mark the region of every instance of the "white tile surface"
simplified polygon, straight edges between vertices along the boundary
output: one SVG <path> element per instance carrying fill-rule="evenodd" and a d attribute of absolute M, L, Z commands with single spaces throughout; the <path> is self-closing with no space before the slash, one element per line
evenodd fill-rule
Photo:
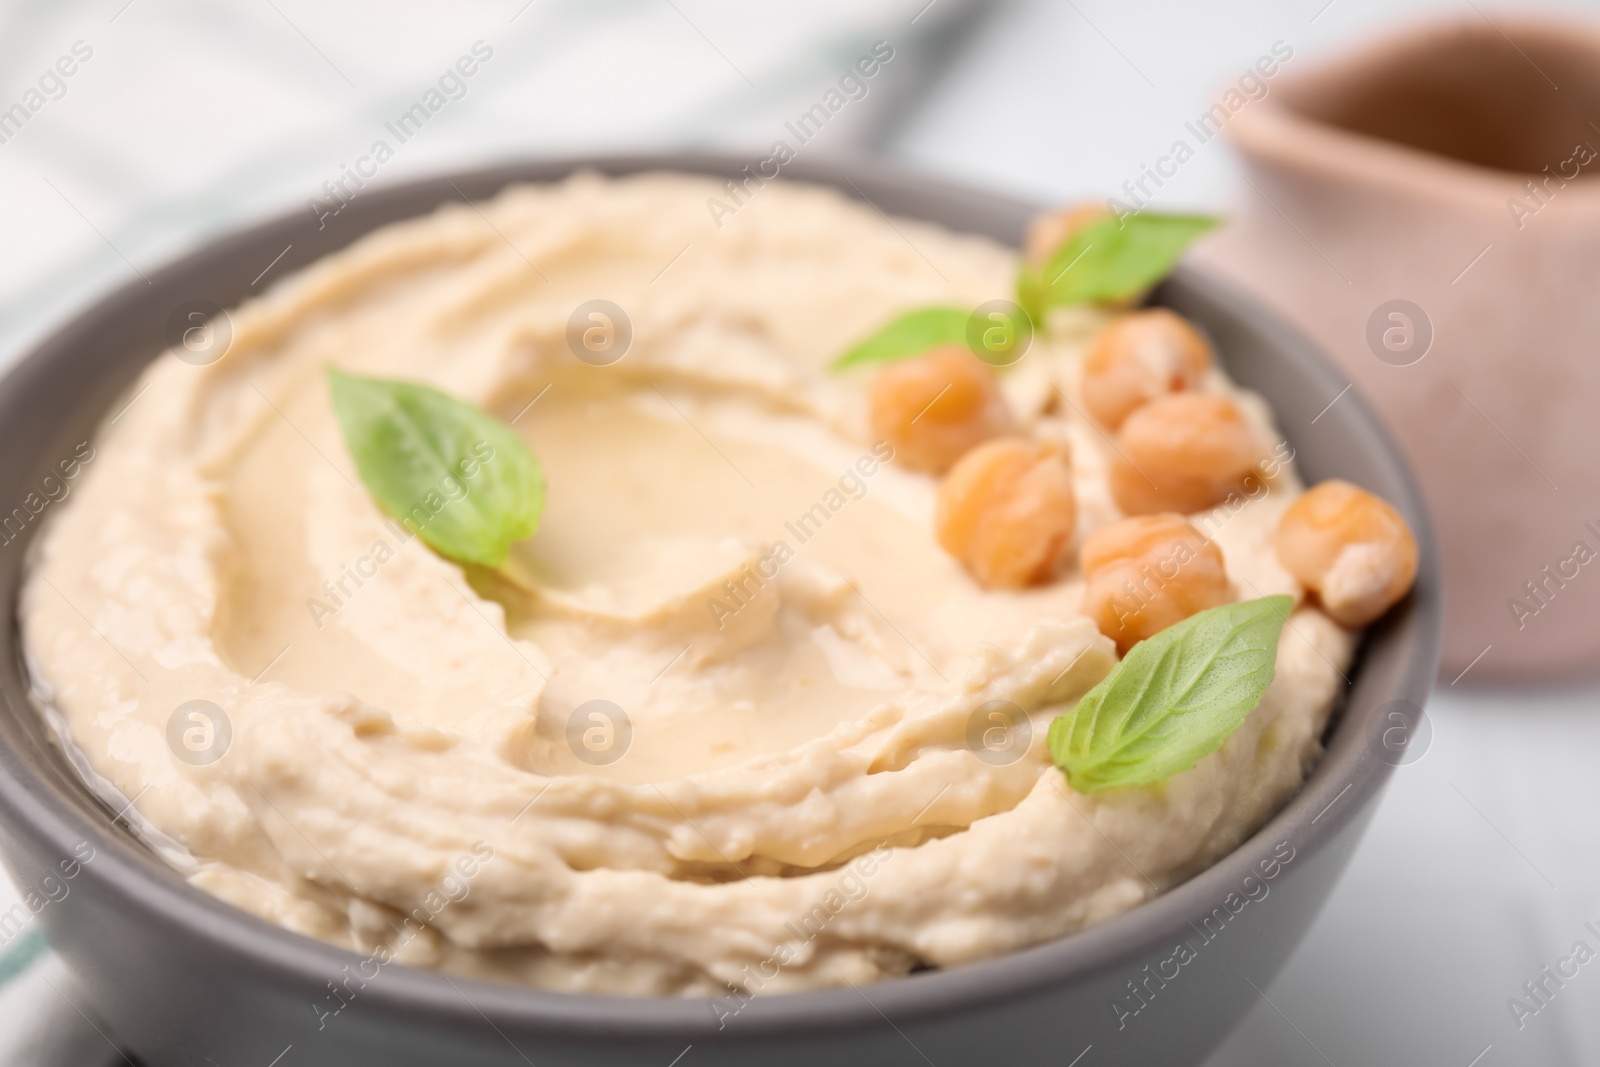
<path fill-rule="evenodd" d="M 1600 959 L 1587 966 L 1519 1030 L 1505 1002 L 1581 939 L 1600 952 L 1600 939 L 1582 929 L 1586 920 L 1600 928 L 1600 855 L 1595 827 L 1600 801 L 1600 688 L 1540 694 L 1460 693 L 1447 686 L 1429 704 L 1433 740 L 1420 761 L 1399 768 L 1343 883 L 1286 970 L 1266 991 L 1278 1010 L 1263 1002 L 1210 1065 L 1436 1064 L 1463 1067 L 1490 1045 L 1479 1067 L 1600 1063 Z"/>

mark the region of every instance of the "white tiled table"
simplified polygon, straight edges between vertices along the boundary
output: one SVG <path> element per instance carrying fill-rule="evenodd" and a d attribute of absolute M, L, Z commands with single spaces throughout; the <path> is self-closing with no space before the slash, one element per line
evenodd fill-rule
<path fill-rule="evenodd" d="M 16 137 L 0 144 L 0 198 L 6 256 L 0 258 L 0 364 L 96 292 L 121 283 L 210 235 L 306 200 L 476 39 L 496 50 L 468 90 L 383 170 L 381 181 L 513 155 L 713 145 L 763 146 L 871 40 L 892 40 L 907 76 L 936 66 L 936 31 L 962 18 L 961 0 L 812 0 L 805 5 L 748 4 L 730 0 L 621 0 L 598 9 L 574 0 L 495 0 L 461 8 L 416 2 L 319 4 L 301 0 L 106 0 L 0 4 L 0 110 L 81 39 L 94 54 Z M 1400 769 L 1345 881 L 1287 969 L 1212 1065 L 1331 1064 L 1558 1065 L 1600 1063 L 1600 964 L 1586 968 L 1519 1031 L 1504 1003 L 1600 919 L 1599 689 L 1539 694 L 1467 691 L 1465 680 L 1429 705 L 1435 733 L 1424 759 Z M 1021 1 L 997 6 L 963 34 L 942 81 L 896 97 L 885 81 L 846 128 L 827 132 L 835 148 L 888 129 L 887 151 L 919 166 L 1046 199 L 1114 190 L 1159 154 L 1220 85 L 1281 39 L 1301 58 L 1391 18 L 1428 9 L 1476 14 L 1470 2 L 1435 4 L 1396 0 Z M 0 1064 L 84 1064 L 122 1062 L 66 1000 L 75 994 L 59 963 L 25 933 L 0 950 L 0 1014 Z M 1159 208 L 1227 207 L 1235 171 L 1225 148 L 1211 143 L 1162 190 Z"/>

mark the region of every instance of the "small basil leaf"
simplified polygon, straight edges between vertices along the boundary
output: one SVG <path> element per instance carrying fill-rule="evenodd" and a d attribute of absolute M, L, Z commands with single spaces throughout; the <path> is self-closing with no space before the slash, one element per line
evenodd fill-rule
<path fill-rule="evenodd" d="M 1109 216 L 1085 226 L 1070 237 L 1038 272 L 1023 270 L 1018 281 L 1019 303 L 1035 315 L 1052 307 L 1122 300 L 1140 293 L 1168 275 L 1190 242 L 1220 221 L 1215 217 L 1139 213 L 1120 218 Z"/>
<path fill-rule="evenodd" d="M 477 407 L 433 388 L 410 382 L 354 376 L 329 367 L 328 376 L 333 407 L 360 477 L 384 511 L 410 528 L 440 554 L 451 559 L 493 567 L 503 563 L 511 543 L 533 535 L 545 502 L 545 481 L 539 462 L 515 432 Z"/>
<path fill-rule="evenodd" d="M 1049 728 L 1048 743 L 1054 762 L 1066 772 L 1072 788 L 1082 793 L 1161 781 L 1192 766 L 1219 747 L 1257 705 L 1274 675 L 1278 641 L 1294 600 L 1280 595 L 1205 610 L 1135 645 L 1119 665 Z"/>
<path fill-rule="evenodd" d="M 841 371 L 860 366 L 886 362 L 917 356 L 933 348 L 950 345 L 967 345 L 967 331 L 971 311 L 953 307 L 939 306 L 917 309 L 903 314 L 835 360 L 831 366 L 832 371 Z"/>

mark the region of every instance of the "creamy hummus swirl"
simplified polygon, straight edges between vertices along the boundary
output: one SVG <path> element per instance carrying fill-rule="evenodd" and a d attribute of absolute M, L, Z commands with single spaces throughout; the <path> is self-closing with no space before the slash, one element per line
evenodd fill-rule
<path fill-rule="evenodd" d="M 1045 728 L 1115 664 L 1115 648 L 1079 611 L 1077 578 L 1022 593 L 983 591 L 933 540 L 934 480 L 903 468 L 866 431 L 862 377 L 827 372 L 832 357 L 900 311 L 933 303 L 973 306 L 1010 292 L 1014 253 L 796 183 L 770 183 L 718 227 L 704 205 L 720 188 L 705 178 L 654 174 L 513 188 L 477 208 L 458 204 L 378 231 L 236 308 L 226 357 L 199 368 L 165 353 L 148 368 L 41 542 L 21 601 L 22 626 L 39 693 L 103 781 L 129 799 L 145 831 L 168 841 L 191 882 L 290 929 L 400 961 L 572 990 L 713 996 L 855 983 L 978 959 L 1062 936 L 1137 905 L 1230 850 L 1294 792 L 1314 760 L 1354 639 L 1310 605 L 1293 615 L 1266 699 L 1220 750 L 1162 785 L 1077 796 L 1049 760 Z M 378 509 L 358 478 L 328 403 L 327 366 L 428 383 L 481 405 L 517 429 L 544 463 L 550 496 L 539 533 L 514 551 L 531 591 L 443 559 Z M 1003 380 L 1032 432 L 1071 444 L 1083 532 L 1118 516 L 1104 484 L 1108 442 L 1077 413 L 1080 328 L 1060 321 Z M 1300 590 L 1273 558 L 1269 533 L 1299 486 L 1288 466 L 1257 497 L 1206 516 L 1240 599 Z M 624 308 L 633 336 L 622 360 L 580 361 L 567 337 L 574 308 L 598 298 Z M 231 736 L 219 759 L 186 757 L 168 724 L 193 700 L 219 707 Z M 979 745 L 998 700 L 1026 712 L 1032 742 L 1008 758 Z M 1217 377 L 1271 437 L 1266 406 Z"/>

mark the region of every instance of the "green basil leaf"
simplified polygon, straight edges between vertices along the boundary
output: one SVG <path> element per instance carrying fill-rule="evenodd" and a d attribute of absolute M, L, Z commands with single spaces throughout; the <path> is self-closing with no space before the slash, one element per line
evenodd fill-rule
<path fill-rule="evenodd" d="M 1075 709 L 1053 721 L 1047 736 L 1054 763 L 1064 770 L 1073 789 L 1083 793 L 1163 781 L 1216 750 L 1257 705 L 1274 675 L 1278 642 L 1294 599 L 1280 595 L 1222 606 L 1199 613 L 1135 645 L 1121 662 L 1077 703 Z"/>
<path fill-rule="evenodd" d="M 1024 270 L 1018 280 L 1018 302 L 1035 316 L 1052 307 L 1114 301 L 1137 295 L 1169 274 L 1185 249 L 1196 237 L 1218 224 L 1217 217 L 1139 213 L 1120 218 L 1109 216 L 1091 223 L 1072 235 L 1038 272 Z"/>
<path fill-rule="evenodd" d="M 545 479 L 537 459 L 515 432 L 477 407 L 432 388 L 411 382 L 354 376 L 329 367 L 328 376 L 332 402 L 346 442 L 363 482 L 385 512 L 411 529 L 440 554 L 451 559 L 493 567 L 504 561 L 511 543 L 533 535 L 545 502 Z"/>
<path fill-rule="evenodd" d="M 971 311 L 955 307 L 940 306 L 917 309 L 903 314 L 832 362 L 831 369 L 835 371 L 918 356 L 932 348 L 950 345 L 967 345 L 967 329 Z"/>

